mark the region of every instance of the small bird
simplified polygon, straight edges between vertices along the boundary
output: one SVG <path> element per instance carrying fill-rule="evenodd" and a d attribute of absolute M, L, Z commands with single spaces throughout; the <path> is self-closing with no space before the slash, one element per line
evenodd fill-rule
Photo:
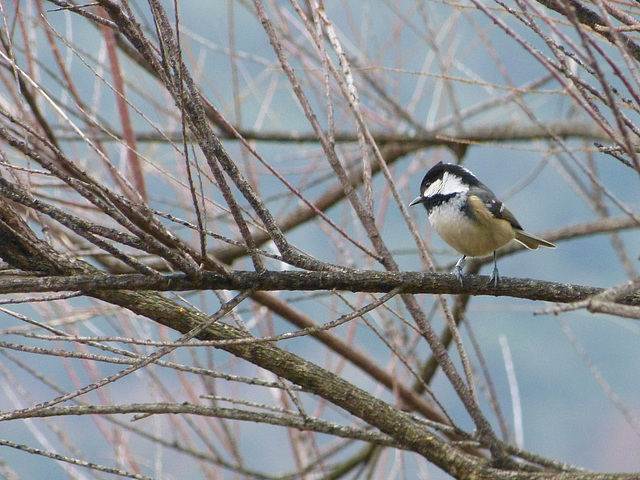
<path fill-rule="evenodd" d="M 485 257 L 493 252 L 494 266 L 488 285 L 498 286 L 500 280 L 496 257 L 496 250 L 504 246 L 512 240 L 516 240 L 527 248 L 534 250 L 540 246 L 556 248 L 553 244 L 524 231 L 519 222 L 489 188 L 482 183 L 467 169 L 461 166 L 439 162 L 428 171 L 421 183 L 420 196 L 412 201 L 409 206 L 423 204 L 428 213 L 429 222 L 443 240 L 449 245 L 463 255 L 455 266 L 454 272 L 459 281 L 463 284 L 462 270 L 467 257 Z"/>

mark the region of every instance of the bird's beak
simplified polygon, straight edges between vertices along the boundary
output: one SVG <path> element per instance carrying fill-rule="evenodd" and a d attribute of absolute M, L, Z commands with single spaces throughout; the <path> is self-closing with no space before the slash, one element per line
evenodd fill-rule
<path fill-rule="evenodd" d="M 410 203 L 409 202 L 409 206 L 413 206 L 415 205 L 423 202 L 424 198 L 420 196 L 415 199 Z"/>

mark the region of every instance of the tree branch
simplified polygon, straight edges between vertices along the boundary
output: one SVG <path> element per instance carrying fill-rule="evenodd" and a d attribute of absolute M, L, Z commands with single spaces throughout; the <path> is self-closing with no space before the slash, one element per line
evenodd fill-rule
<path fill-rule="evenodd" d="M 158 278 L 137 274 L 110 275 L 101 273 L 82 275 L 8 278 L 0 279 L 0 294 L 45 292 L 80 291 L 90 294 L 101 291 L 126 290 L 180 291 L 197 290 L 245 290 L 254 289 L 258 291 L 298 291 L 337 290 L 354 292 L 387 293 L 396 288 L 401 288 L 405 294 L 459 294 L 501 296 L 559 303 L 575 302 L 603 292 L 604 288 L 559 283 L 523 278 L 502 277 L 498 287 L 487 286 L 487 276 L 467 275 L 462 286 L 454 275 L 424 272 L 401 272 L 395 273 L 375 271 L 313 272 L 301 271 L 267 271 L 263 272 L 243 271 L 234 271 L 229 277 L 206 271 L 195 279 L 181 273 L 166 275 Z M 640 307 L 640 294 L 633 294 L 620 299 L 621 304 Z"/>

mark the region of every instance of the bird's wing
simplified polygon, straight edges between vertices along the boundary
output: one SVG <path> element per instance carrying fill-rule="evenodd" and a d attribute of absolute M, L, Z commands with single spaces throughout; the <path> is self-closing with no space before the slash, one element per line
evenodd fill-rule
<path fill-rule="evenodd" d="M 514 229 L 523 230 L 523 229 L 519 222 L 504 204 L 499 200 L 495 196 L 490 190 L 485 191 L 481 189 L 471 189 L 468 195 L 473 195 L 478 197 L 492 214 L 494 218 L 507 220 Z"/>

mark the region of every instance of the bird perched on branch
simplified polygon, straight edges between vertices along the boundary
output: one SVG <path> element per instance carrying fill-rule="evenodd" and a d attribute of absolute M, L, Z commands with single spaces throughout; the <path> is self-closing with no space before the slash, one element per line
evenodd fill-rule
<path fill-rule="evenodd" d="M 423 204 L 428 213 L 429 222 L 442 239 L 449 245 L 463 255 L 455 265 L 454 272 L 459 281 L 463 284 L 462 270 L 467 257 L 485 257 L 493 252 L 494 266 L 489 284 L 497 287 L 500 281 L 495 251 L 514 239 L 529 249 L 535 250 L 540 246 L 555 248 L 552 243 L 524 231 L 519 222 L 490 189 L 481 182 L 467 169 L 457 165 L 440 163 L 430 169 L 422 180 L 419 196 L 408 205 Z"/>

